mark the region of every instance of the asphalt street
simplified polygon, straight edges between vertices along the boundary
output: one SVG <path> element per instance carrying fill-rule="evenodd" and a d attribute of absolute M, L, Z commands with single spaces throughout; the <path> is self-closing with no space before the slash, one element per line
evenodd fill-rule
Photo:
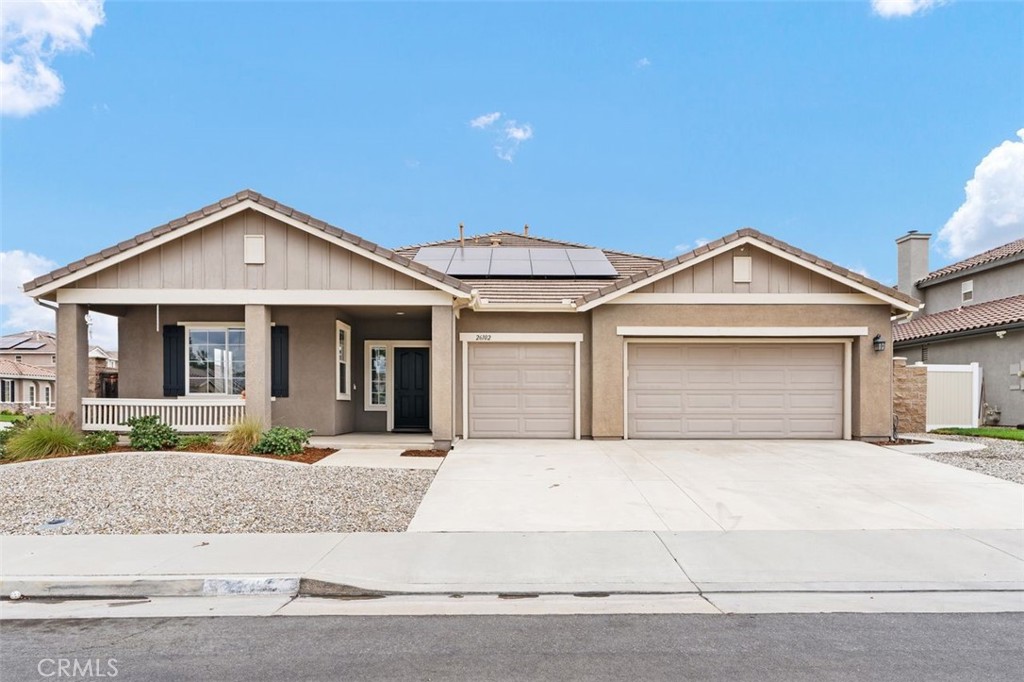
<path fill-rule="evenodd" d="M 1019 680 L 1024 666 L 1024 617 L 1020 614 L 818 614 L 810 615 L 485 616 L 204 618 L 0 621 L 0 681 L 70 679 L 77 663 L 77 678 L 161 681 L 342 680 L 756 680 L 760 681 L 887 680 L 938 682 L 944 680 Z"/>

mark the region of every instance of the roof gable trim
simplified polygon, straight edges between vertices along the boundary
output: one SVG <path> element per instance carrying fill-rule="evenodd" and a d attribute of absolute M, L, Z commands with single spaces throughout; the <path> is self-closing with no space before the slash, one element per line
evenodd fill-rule
<path fill-rule="evenodd" d="M 317 220 L 325 229 L 309 225 L 291 216 L 264 205 L 249 197 L 236 203 L 208 213 L 203 217 L 178 227 L 172 227 L 176 221 L 157 230 L 160 234 L 123 251 L 112 253 L 108 256 L 97 259 L 82 269 L 67 273 L 33 289 L 26 289 L 25 293 L 35 298 L 47 295 L 71 283 L 192 233 L 245 210 L 255 210 L 287 225 L 318 237 L 338 246 L 459 298 L 469 298 L 468 292 L 449 285 L 439 280 L 445 276 L 439 272 L 436 277 L 420 271 L 419 268 L 403 266 L 376 252 L 377 246 L 369 242 L 357 245 L 331 234 L 327 230 L 330 226 Z M 430 271 L 424 266 L 419 266 L 425 271 Z"/>
<path fill-rule="evenodd" d="M 579 302 L 578 311 L 583 312 L 614 300 L 667 277 L 745 245 L 753 245 L 774 255 L 796 264 L 810 271 L 843 284 L 906 312 L 917 312 L 918 307 L 887 295 L 855 280 L 841 275 L 790 253 L 754 236 L 747 235 L 720 245 L 692 258 L 653 274 L 636 276 L 630 284 L 616 289 L 587 302 Z"/>

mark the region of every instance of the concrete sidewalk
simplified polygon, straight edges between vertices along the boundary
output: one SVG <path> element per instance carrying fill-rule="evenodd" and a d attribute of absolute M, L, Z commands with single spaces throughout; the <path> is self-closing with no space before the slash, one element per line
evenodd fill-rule
<path fill-rule="evenodd" d="M 439 594 L 708 593 L 1005 591 L 1006 603 L 1020 608 L 1024 591 L 1024 530 L 883 530 L 879 531 L 782 531 L 328 534 L 291 535 L 9 536 L 0 537 L 0 593 L 6 596 L 15 589 L 30 597 L 143 597 L 245 594 Z"/>

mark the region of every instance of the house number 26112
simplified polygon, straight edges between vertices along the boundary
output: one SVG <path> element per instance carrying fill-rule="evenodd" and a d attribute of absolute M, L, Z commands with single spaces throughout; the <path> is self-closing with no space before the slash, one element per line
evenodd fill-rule
<path fill-rule="evenodd" d="M 493 335 L 489 334 L 477 334 L 475 340 L 478 341 L 490 341 Z"/>

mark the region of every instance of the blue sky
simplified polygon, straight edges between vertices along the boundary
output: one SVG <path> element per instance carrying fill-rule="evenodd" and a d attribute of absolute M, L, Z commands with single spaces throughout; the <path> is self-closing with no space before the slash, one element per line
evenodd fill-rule
<path fill-rule="evenodd" d="M 537 234 L 664 257 L 748 225 L 888 283 L 895 280 L 895 237 L 909 229 L 936 232 L 952 221 L 961 238 L 934 246 L 933 267 L 957 259 L 949 250 L 986 247 L 1024 236 L 1024 144 L 1016 135 L 1024 123 L 1024 4 L 911 0 L 891 12 L 868 2 L 347 4 L 90 2 L 77 38 L 35 49 L 31 36 L 21 43 L 6 9 L 4 66 L 25 49 L 63 81 L 36 110 L 7 92 L 2 128 L 2 246 L 10 272 L 69 262 L 247 186 L 389 247 L 448 237 L 463 220 L 470 232 L 530 228 Z M 5 286 L 5 328 L 26 321 L 10 313 L 10 288 Z M 484 128 L 469 122 L 495 112 L 502 114 Z M 965 184 L 978 174 L 980 185 L 965 199 Z"/>

